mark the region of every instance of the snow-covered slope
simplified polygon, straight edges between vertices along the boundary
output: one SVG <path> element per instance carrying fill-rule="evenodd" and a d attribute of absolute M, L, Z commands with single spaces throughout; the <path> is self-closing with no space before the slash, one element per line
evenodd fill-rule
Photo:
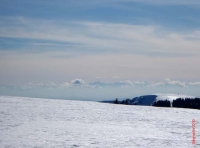
<path fill-rule="evenodd" d="M 142 105 L 151 106 L 155 101 L 162 100 L 169 100 L 171 103 L 174 99 L 181 98 L 196 98 L 193 96 L 182 95 L 170 94 L 157 94 L 153 95 L 145 95 L 133 98 L 132 101 L 131 99 L 129 104 Z"/>
<path fill-rule="evenodd" d="M 199 137 L 200 139 L 200 111 L 191 109 L 165 108 L 160 108 L 144 106 L 131 106 L 108 104 L 95 102 L 60 100 L 41 99 L 14 97 L 0 97 L 0 147 L 44 147 L 89 148 L 132 148 L 136 147 L 147 148 L 163 148 L 167 147 L 172 148 L 190 148 L 194 147 L 192 144 L 192 119 L 196 119 L 196 135 L 197 139 L 196 143 L 200 145 Z"/>

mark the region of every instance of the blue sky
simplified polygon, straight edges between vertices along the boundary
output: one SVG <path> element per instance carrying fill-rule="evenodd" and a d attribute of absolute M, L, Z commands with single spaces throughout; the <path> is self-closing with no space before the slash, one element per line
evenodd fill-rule
<path fill-rule="evenodd" d="M 142 94 L 151 93 L 186 93 L 190 95 L 199 95 L 200 81 L 200 71 L 199 67 L 200 59 L 200 4 L 199 0 L 169 0 L 164 2 L 163 0 L 103 0 L 99 1 L 95 0 L 59 0 L 55 1 L 51 0 L 47 1 L 37 0 L 33 1 L 17 0 L 2 0 L 0 7 L 0 95 L 13 95 L 39 97 L 79 99 L 99 99 L 103 98 L 108 99 L 116 97 L 129 97 Z M 76 80 L 81 83 L 75 84 Z"/>

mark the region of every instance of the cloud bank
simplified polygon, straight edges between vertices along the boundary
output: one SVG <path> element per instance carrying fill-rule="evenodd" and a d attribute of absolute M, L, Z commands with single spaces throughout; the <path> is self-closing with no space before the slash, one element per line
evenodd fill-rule
<path fill-rule="evenodd" d="M 123 86 L 129 87 L 133 87 L 137 86 L 148 87 L 169 87 L 173 86 L 185 88 L 183 87 L 191 87 L 195 86 L 198 87 L 200 86 L 200 82 L 185 82 L 177 80 L 171 80 L 167 78 L 162 81 L 140 81 L 134 80 L 136 81 L 127 80 L 123 80 L 111 82 L 96 81 L 94 82 L 86 82 L 83 80 L 78 78 L 76 79 L 71 80 L 71 83 L 65 82 L 64 82 L 60 84 L 51 83 L 47 84 L 41 83 L 30 83 L 27 85 L 25 86 L 31 86 L 26 88 L 37 88 L 46 87 L 53 88 L 51 87 L 58 88 L 63 88 L 61 87 L 70 88 L 74 88 L 79 87 L 86 88 L 90 87 L 91 88 L 95 88 L 120 87 L 125 87 Z M 2 87 L 4 86 L 5 87 L 3 84 Z"/>
<path fill-rule="evenodd" d="M 70 82 L 74 85 L 81 85 L 85 84 L 84 80 L 80 79 L 77 79 L 73 80 Z"/>

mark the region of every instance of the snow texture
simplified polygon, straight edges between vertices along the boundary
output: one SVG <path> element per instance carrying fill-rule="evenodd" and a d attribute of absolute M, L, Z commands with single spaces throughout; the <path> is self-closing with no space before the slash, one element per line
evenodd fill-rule
<path fill-rule="evenodd" d="M 0 96 L 0 147 L 28 147 L 54 147 L 77 148 L 132 148 L 136 147 L 147 148 L 185 148 L 200 147 L 200 111 L 192 109 L 170 108 L 166 108 L 146 106 L 131 106 L 110 104 L 94 102 L 62 100 L 41 99 L 16 97 L 8 97 Z M 196 119 L 196 145 L 192 145 L 192 119 Z"/>

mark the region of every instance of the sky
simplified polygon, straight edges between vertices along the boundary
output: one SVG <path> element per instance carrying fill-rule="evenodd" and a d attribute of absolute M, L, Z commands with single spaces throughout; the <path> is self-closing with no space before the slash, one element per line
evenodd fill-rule
<path fill-rule="evenodd" d="M 200 57 L 200 4 L 199 0 L 170 0 L 166 1 L 160 0 L 103 0 L 99 1 L 95 0 L 59 0 L 55 1 L 51 0 L 47 1 L 43 0 L 1 0 L 0 11 L 0 95 L 9 95 L 35 97 L 56 98 L 86 100 L 102 100 L 113 99 L 117 97 L 121 98 L 132 97 L 143 94 L 156 93 L 179 93 L 197 96 L 200 96 Z"/>

